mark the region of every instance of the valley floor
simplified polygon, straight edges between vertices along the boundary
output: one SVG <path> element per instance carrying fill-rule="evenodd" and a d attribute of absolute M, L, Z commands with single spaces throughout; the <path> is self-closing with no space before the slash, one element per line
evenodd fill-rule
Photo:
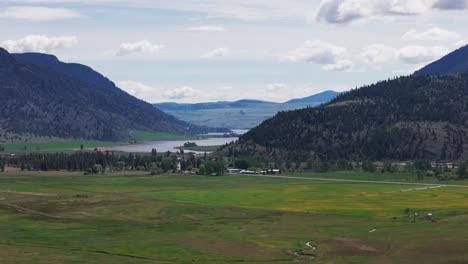
<path fill-rule="evenodd" d="M 459 264 L 468 262 L 468 189 L 455 187 L 425 188 L 429 186 L 353 182 L 336 182 L 310 179 L 313 175 L 302 178 L 277 178 L 242 176 L 226 176 L 218 177 L 173 175 L 149 176 L 142 173 L 123 173 L 95 176 L 84 176 L 80 173 L 62 172 L 41 173 L 31 172 L 0 173 L 0 254 L 2 263 L 197 263 L 322 263 L 362 263 L 377 264 L 396 263 Z"/>

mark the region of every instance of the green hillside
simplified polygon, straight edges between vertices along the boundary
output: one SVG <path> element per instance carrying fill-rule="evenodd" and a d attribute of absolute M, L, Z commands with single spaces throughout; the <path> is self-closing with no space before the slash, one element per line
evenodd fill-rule
<path fill-rule="evenodd" d="M 468 73 L 441 76 L 411 76 L 385 81 L 343 94 L 329 103 L 317 108 L 310 108 L 280 113 L 273 118 L 266 121 L 240 138 L 239 142 L 223 149 L 224 154 L 231 155 L 256 154 L 263 153 L 274 158 L 305 159 L 312 157 L 326 159 L 370 159 L 374 160 L 389 159 L 445 159 L 454 160 L 468 158 Z"/>

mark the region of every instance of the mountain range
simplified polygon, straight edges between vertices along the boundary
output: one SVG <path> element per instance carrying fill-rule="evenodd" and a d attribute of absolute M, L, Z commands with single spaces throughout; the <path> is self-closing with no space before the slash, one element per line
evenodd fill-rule
<path fill-rule="evenodd" d="M 241 137 L 237 143 L 224 147 L 220 152 L 230 156 L 267 154 L 274 159 L 287 159 L 304 160 L 312 158 L 319 159 L 367 159 L 374 160 L 393 159 L 397 160 L 414 159 L 428 159 L 459 160 L 468 158 L 468 65 L 463 63 L 468 61 L 468 45 L 421 69 L 416 74 L 384 81 L 342 94 L 328 103 L 316 108 L 310 108 L 280 113 L 273 118 L 267 120 Z"/>
<path fill-rule="evenodd" d="M 288 101 L 283 103 L 279 103 L 256 100 L 242 100 L 231 102 L 218 102 L 190 104 L 164 103 L 154 104 L 154 106 L 169 114 L 173 115 L 182 120 L 196 124 L 214 127 L 226 127 L 232 129 L 249 129 L 255 127 L 263 121 L 272 117 L 279 112 L 293 110 L 308 107 L 314 107 L 324 103 L 328 102 L 340 94 L 339 92 L 330 91 L 326 91 L 321 93 L 307 97 Z"/>
<path fill-rule="evenodd" d="M 84 65 L 60 62 L 55 56 L 40 53 L 10 54 L 0 47 L 0 139 L 5 142 L 34 140 L 40 138 L 48 138 L 108 140 L 120 140 L 131 139 L 130 131 L 139 130 L 151 132 L 161 132 L 181 135 L 214 131 L 229 131 L 225 129 L 211 129 L 207 127 L 193 125 L 180 120 L 157 109 L 147 103 L 129 95 L 117 87 L 109 80 L 92 69 Z"/>

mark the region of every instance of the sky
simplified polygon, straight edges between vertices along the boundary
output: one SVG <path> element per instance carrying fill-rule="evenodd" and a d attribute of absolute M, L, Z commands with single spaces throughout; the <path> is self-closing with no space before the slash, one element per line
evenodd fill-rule
<path fill-rule="evenodd" d="M 468 44 L 468 0 L 216 0 L 0 0 L 0 46 L 13 53 L 36 52 L 55 54 L 61 61 L 81 63 L 90 66 L 113 81 L 126 92 L 150 103 L 169 102 L 189 103 L 246 99 L 255 99 L 279 102 L 308 96 L 327 90 L 343 91 L 382 80 L 408 74 L 454 50 Z"/>

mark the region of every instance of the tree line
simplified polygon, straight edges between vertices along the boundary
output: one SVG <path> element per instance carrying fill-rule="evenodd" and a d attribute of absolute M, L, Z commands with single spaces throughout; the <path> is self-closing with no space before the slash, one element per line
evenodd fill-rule
<path fill-rule="evenodd" d="M 4 169 L 6 165 L 17 167 L 22 170 L 39 171 L 67 170 L 70 171 L 85 171 L 91 173 L 98 173 L 107 171 L 124 170 L 134 170 L 149 171 L 153 174 L 157 174 L 174 171 L 191 171 L 194 169 L 207 174 L 213 173 L 224 174 L 224 164 L 223 159 L 205 155 L 197 156 L 192 153 L 170 153 L 172 152 L 159 153 L 154 149 L 150 154 L 117 153 L 108 151 L 104 152 L 95 150 L 91 152 L 85 151 L 80 151 L 72 154 L 60 153 L 32 153 L 23 155 L 5 156 L 0 156 L 0 169 Z"/>

